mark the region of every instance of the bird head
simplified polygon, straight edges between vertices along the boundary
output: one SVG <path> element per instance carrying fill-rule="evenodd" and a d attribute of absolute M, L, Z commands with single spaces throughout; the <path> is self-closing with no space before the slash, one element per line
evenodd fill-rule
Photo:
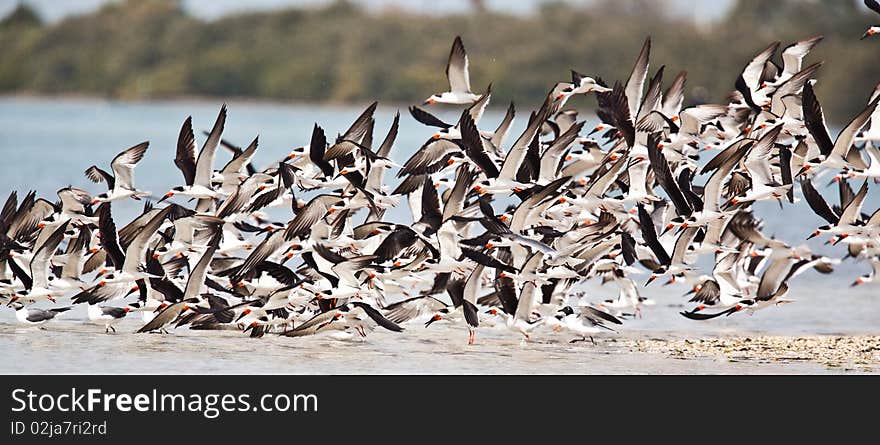
<path fill-rule="evenodd" d="M 440 314 L 438 313 L 439 314 L 435 314 L 425 323 L 425 327 L 429 327 L 428 326 L 436 321 L 440 321 L 442 318 Z"/>

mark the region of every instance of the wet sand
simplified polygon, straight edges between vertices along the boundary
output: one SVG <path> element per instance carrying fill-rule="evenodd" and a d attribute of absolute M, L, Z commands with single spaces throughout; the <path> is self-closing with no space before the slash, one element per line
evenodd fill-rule
<path fill-rule="evenodd" d="M 619 342 L 637 353 L 658 353 L 670 357 L 685 359 L 713 358 L 734 363 L 744 362 L 758 364 L 781 363 L 785 364 L 797 362 L 819 364 L 826 368 L 853 371 L 875 372 L 880 362 L 880 336 L 813 336 L 803 337 L 781 336 L 747 336 L 698 339 L 663 339 L 659 338 L 623 340 Z"/>
<path fill-rule="evenodd" d="M 90 373 L 188 374 L 193 373 L 266 374 L 283 373 L 326 374 L 799 374 L 880 373 L 880 337 L 861 335 L 799 337 L 774 335 L 753 335 L 689 336 L 675 332 L 629 332 L 596 336 L 594 345 L 591 341 L 570 343 L 572 337 L 547 330 L 534 333 L 532 342 L 524 342 L 505 329 L 480 328 L 475 345 L 467 346 L 467 331 L 460 327 L 436 324 L 427 329 L 420 325 L 409 324 L 404 334 L 376 331 L 363 340 L 341 342 L 324 336 L 292 338 L 269 335 L 259 339 L 248 338 L 235 331 L 192 331 L 180 328 L 168 335 L 131 333 L 140 325 L 135 319 L 118 324 L 118 334 L 103 334 L 103 328 L 71 320 L 61 320 L 43 329 L 22 327 L 7 323 L 0 324 L 0 351 L 6 358 L 0 362 L 0 374 L 28 373 L 47 374 Z"/>

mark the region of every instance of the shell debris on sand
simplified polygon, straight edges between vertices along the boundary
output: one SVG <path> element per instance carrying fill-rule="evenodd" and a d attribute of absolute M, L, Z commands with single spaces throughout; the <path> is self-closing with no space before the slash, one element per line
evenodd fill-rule
<path fill-rule="evenodd" d="M 749 337 L 725 337 L 698 339 L 635 339 L 628 341 L 631 350 L 642 352 L 660 353 L 675 357 L 690 358 L 721 355 L 730 360 L 754 360 L 784 362 L 789 361 L 809 361 L 819 363 L 829 367 L 851 367 L 869 370 L 880 364 L 880 336 L 810 336 L 804 337 L 782 336 L 751 336 Z"/>

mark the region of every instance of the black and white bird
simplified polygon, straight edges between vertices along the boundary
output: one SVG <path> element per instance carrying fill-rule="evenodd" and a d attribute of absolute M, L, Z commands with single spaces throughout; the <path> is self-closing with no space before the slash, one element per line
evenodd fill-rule
<path fill-rule="evenodd" d="M 131 309 L 129 306 L 123 307 L 100 306 L 95 304 L 93 305 L 89 305 L 87 315 L 89 320 L 96 324 L 103 324 L 105 328 L 105 333 L 109 333 L 112 330 L 115 334 L 116 330 L 113 326 L 126 317 Z"/>
<path fill-rule="evenodd" d="M 864 0 L 865 5 L 870 9 L 880 15 L 880 3 L 876 0 Z M 880 34 L 880 26 L 870 26 L 862 36 L 861 39 L 865 39 L 865 38 Z"/>
<path fill-rule="evenodd" d="M 424 104 L 433 104 L 437 103 L 450 104 L 469 104 L 474 102 L 481 96 L 472 92 L 470 82 L 468 57 L 460 36 L 455 37 L 449 56 L 446 68 L 446 74 L 450 87 L 450 91 L 434 94 L 425 100 Z"/>
<path fill-rule="evenodd" d="M 64 307 L 44 309 L 29 307 L 19 302 L 9 303 L 16 312 L 16 318 L 19 322 L 29 326 L 40 326 L 54 319 L 61 314 L 71 309 L 70 307 Z"/>
<path fill-rule="evenodd" d="M 149 146 L 149 142 L 142 142 L 118 154 L 111 162 L 111 174 L 94 165 L 88 168 L 85 172 L 87 178 L 96 183 L 105 182 L 109 191 L 94 196 L 91 204 L 116 201 L 128 198 L 138 200 L 142 197 L 151 195 L 151 192 L 136 190 L 134 183 L 134 169 L 143 158 Z"/>
<path fill-rule="evenodd" d="M 627 78 L 612 82 L 571 71 L 571 82 L 550 82 L 525 115 L 522 132 L 509 138 L 516 112 L 512 102 L 500 122 L 489 128 L 484 117 L 493 93 L 490 82 L 482 95 L 472 91 L 462 38 L 455 37 L 447 65 L 449 91 L 432 95 L 425 103 L 458 105 L 458 121 L 448 123 L 416 105 L 408 108 L 425 142 L 414 147 L 396 142 L 408 124 L 373 101 L 345 128 L 333 129 L 317 121 L 305 134 L 290 134 L 292 150 L 281 159 L 260 160 L 257 137 L 247 147 L 222 137 L 235 123 L 224 104 L 198 153 L 190 117 L 177 130 L 177 148 L 165 167 L 179 169 L 185 180 L 126 222 L 125 199 L 146 196 L 134 186 L 134 170 L 147 151 L 146 141 L 122 152 L 111 161 L 112 174 L 92 165 L 86 172 L 90 180 L 108 183 L 103 194 L 77 183 L 61 187 L 51 199 L 11 191 L 0 207 L 0 296 L 25 324 L 43 324 L 69 308 L 37 309 L 48 302 L 87 304 L 88 319 L 111 332 L 131 312 L 141 312 L 144 324 L 137 332 L 224 330 L 293 342 L 318 334 L 341 340 L 361 340 L 378 328 L 401 334 L 376 337 L 380 342 L 411 334 L 400 325 L 423 322 L 425 333 L 455 342 L 448 330 L 468 330 L 468 344 L 474 344 L 477 330 L 528 340 L 541 331 L 561 330 L 581 342 L 601 332 L 616 333 L 630 317 L 646 318 L 663 307 L 639 293 L 639 287 L 663 276 L 667 286 L 687 285 L 681 316 L 705 322 L 786 305 L 796 299 L 794 283 L 809 270 L 831 275 L 841 261 L 870 263 L 873 272 L 850 283 L 855 286 L 875 281 L 880 257 L 880 211 L 872 207 L 870 182 L 880 180 L 880 88 L 867 92 L 867 104 L 832 141 L 814 86 L 820 73 L 835 68 L 809 59 L 822 36 L 810 36 L 781 49 L 782 67 L 773 61 L 783 44 L 773 41 L 728 78 L 734 91 L 725 102 L 684 106 L 700 100 L 688 95 L 685 70 L 664 86 L 664 66 L 650 72 L 652 40 L 646 37 Z M 798 222 L 830 237 L 821 254 L 762 232 L 763 202 L 777 203 L 784 218 L 793 207 L 809 208 L 812 213 L 797 214 Z M 569 97 L 595 93 L 600 126 L 586 125 L 587 111 L 566 104 Z M 815 186 L 826 173 L 837 183 L 838 200 L 827 200 Z M 377 130 L 388 115 L 394 115 L 387 132 Z"/>

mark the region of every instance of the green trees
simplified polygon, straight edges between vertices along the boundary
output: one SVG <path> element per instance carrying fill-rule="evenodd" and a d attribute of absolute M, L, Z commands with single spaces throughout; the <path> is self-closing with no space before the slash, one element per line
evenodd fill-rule
<path fill-rule="evenodd" d="M 849 116 L 861 107 L 880 74 L 878 42 L 857 40 L 873 18 L 856 7 L 855 1 L 739 0 L 723 20 L 699 24 L 666 15 L 663 2 L 597 0 L 584 7 L 564 2 L 547 2 L 529 17 L 478 8 L 467 14 L 427 14 L 390 9 L 369 12 L 348 1 L 337 1 L 323 7 L 241 14 L 206 23 L 187 15 L 176 0 L 144 0 L 112 3 L 98 11 L 45 26 L 29 8 L 21 6 L 0 23 L 0 92 L 67 93 L 101 95 L 126 99 L 171 97 L 183 95 L 260 97 L 288 100 L 345 102 L 375 99 L 412 103 L 446 87 L 443 69 L 453 35 L 461 34 L 470 55 L 472 84 L 478 90 L 493 82 L 496 106 L 510 100 L 535 104 L 555 81 L 566 80 L 570 68 L 611 81 L 625 78 L 645 35 L 653 36 L 652 72 L 665 62 L 668 74 L 688 70 L 688 100 L 694 100 L 702 90 L 709 93 L 703 100 L 722 100 L 732 88 L 738 70 L 759 50 L 775 39 L 788 42 L 822 33 L 827 37 L 810 56 L 810 61 L 825 60 L 817 87 L 830 116 Z M 832 95 L 831 91 L 852 92 Z"/>

